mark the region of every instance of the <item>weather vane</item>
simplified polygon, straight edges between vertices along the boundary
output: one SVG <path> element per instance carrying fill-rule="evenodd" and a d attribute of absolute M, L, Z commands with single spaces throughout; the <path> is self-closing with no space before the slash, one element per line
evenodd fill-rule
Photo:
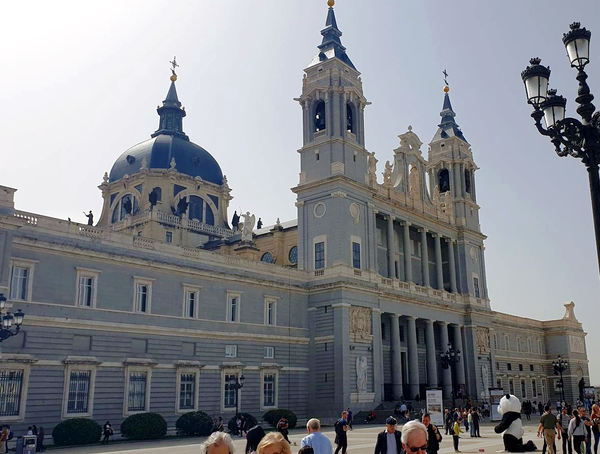
<path fill-rule="evenodd" d="M 446 68 L 444 68 L 443 72 L 442 72 L 444 76 L 444 81 L 446 86 L 449 86 L 448 80 L 447 79 L 449 75 L 448 74 L 446 70 Z"/>
<path fill-rule="evenodd" d="M 178 63 L 176 61 L 176 57 L 175 55 L 173 60 L 169 62 L 172 66 L 172 68 L 171 70 L 174 76 L 175 75 L 176 77 L 175 68 L 179 67 Z"/>

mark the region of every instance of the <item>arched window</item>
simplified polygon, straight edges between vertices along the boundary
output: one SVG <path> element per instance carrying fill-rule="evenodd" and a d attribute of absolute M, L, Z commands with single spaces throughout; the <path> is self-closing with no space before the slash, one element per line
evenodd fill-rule
<path fill-rule="evenodd" d="M 314 132 L 322 131 L 326 129 L 325 108 L 325 102 L 322 100 L 318 100 L 315 106 L 314 121 Z"/>
<path fill-rule="evenodd" d="M 261 260 L 263 262 L 269 263 L 273 263 L 273 257 L 271 253 L 272 252 L 267 252 L 262 255 Z"/>
<path fill-rule="evenodd" d="M 467 193 L 471 194 L 471 174 L 470 170 L 466 169 L 465 170 L 465 188 Z"/>
<path fill-rule="evenodd" d="M 438 174 L 438 182 L 439 192 L 441 193 L 448 192 L 450 189 L 449 171 L 446 169 L 442 169 Z"/>
<path fill-rule="evenodd" d="M 294 265 L 298 263 L 298 247 L 296 246 L 294 246 L 290 249 L 289 254 L 289 262 Z"/>
<path fill-rule="evenodd" d="M 205 223 L 209 225 L 214 225 L 214 216 L 213 212 L 211 208 L 207 203 L 206 206 L 206 216 Z"/>
<path fill-rule="evenodd" d="M 154 190 L 157 195 L 157 201 L 161 201 L 162 199 L 162 189 L 160 187 L 156 187 L 152 189 Z"/>
<path fill-rule="evenodd" d="M 189 197 L 188 216 L 189 219 L 196 220 L 200 222 L 204 222 L 203 212 L 204 200 L 200 197 L 194 195 Z"/>
<path fill-rule="evenodd" d="M 354 113 L 354 107 L 351 103 L 347 103 L 346 108 L 346 127 L 347 131 L 356 134 L 355 128 Z"/>
<path fill-rule="evenodd" d="M 111 220 L 112 224 L 118 222 L 128 216 L 132 216 L 136 214 L 139 210 L 139 203 L 138 199 L 131 194 L 127 194 L 122 197 L 117 203 L 114 208 Z"/>

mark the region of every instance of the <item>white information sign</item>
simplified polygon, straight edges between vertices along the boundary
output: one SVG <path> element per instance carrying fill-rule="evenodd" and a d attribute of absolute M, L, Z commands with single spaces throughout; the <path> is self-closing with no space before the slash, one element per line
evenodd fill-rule
<path fill-rule="evenodd" d="M 426 401 L 427 413 L 429 413 L 431 417 L 431 422 L 439 427 L 443 427 L 444 423 L 444 412 L 443 403 L 442 390 L 435 389 L 426 390 Z"/>
<path fill-rule="evenodd" d="M 490 388 L 489 391 L 490 391 L 491 417 L 491 421 L 499 421 L 502 419 L 502 415 L 499 414 L 498 409 L 501 398 L 505 395 L 503 388 Z"/>

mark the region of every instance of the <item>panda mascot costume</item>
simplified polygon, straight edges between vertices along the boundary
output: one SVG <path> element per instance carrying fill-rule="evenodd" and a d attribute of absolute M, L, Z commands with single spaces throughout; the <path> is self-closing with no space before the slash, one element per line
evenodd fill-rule
<path fill-rule="evenodd" d="M 507 394 L 501 398 L 499 405 L 498 411 L 502 416 L 502 420 L 494 429 L 496 433 L 502 433 L 505 450 L 509 452 L 528 452 L 537 450 L 536 446 L 531 440 L 524 444 L 522 438 L 524 432 L 521 419 L 521 404 L 519 399 L 513 395 Z"/>

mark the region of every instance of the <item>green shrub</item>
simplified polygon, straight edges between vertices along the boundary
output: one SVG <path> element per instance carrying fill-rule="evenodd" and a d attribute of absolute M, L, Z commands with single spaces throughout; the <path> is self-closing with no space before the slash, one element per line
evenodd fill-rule
<path fill-rule="evenodd" d="M 54 427 L 52 434 L 55 446 L 80 445 L 98 443 L 102 434 L 102 427 L 95 421 L 84 418 L 76 418 L 63 421 Z"/>
<path fill-rule="evenodd" d="M 139 414 L 131 415 L 121 424 L 121 432 L 122 436 L 131 439 L 138 440 L 157 439 L 165 436 L 167 432 L 167 424 L 165 420 L 160 414 L 154 413 L 141 413 Z"/>
<path fill-rule="evenodd" d="M 289 430 L 295 427 L 297 422 L 297 418 L 294 412 L 290 410 L 284 409 L 274 409 L 266 412 L 263 416 L 263 420 L 269 423 L 274 428 L 276 428 L 277 424 L 282 417 L 284 417 L 288 420 Z"/>
<path fill-rule="evenodd" d="M 188 412 L 179 417 L 176 423 L 176 428 L 179 433 L 186 435 L 196 435 L 205 436 L 211 434 L 212 424 L 212 420 L 208 414 L 200 411 Z"/>
<path fill-rule="evenodd" d="M 243 415 L 247 422 L 246 427 L 247 430 L 257 425 L 257 419 L 252 415 L 248 413 L 246 413 L 240 412 L 239 415 Z M 228 424 L 228 428 L 230 432 L 236 432 L 237 430 L 237 425 L 235 416 L 229 420 Z"/>

